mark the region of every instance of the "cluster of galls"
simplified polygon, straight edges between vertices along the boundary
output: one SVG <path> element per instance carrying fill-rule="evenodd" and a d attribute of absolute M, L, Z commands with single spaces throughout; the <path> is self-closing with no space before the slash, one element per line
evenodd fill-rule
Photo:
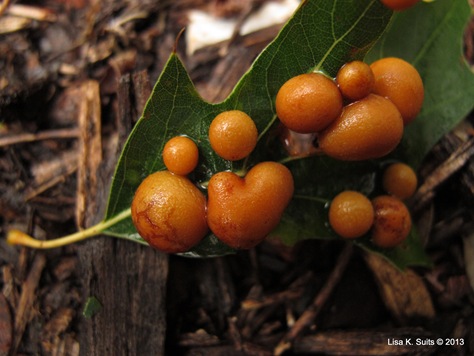
<path fill-rule="evenodd" d="M 178 253 L 187 251 L 200 242 L 209 230 L 224 243 L 236 249 L 246 249 L 256 246 L 277 226 L 285 209 L 293 195 L 294 187 L 292 174 L 284 165 L 274 162 L 262 162 L 252 167 L 243 178 L 232 172 L 225 171 L 214 174 L 209 181 L 207 187 L 207 197 L 185 176 L 194 170 L 197 165 L 199 156 L 198 149 L 193 140 L 184 136 L 177 136 L 168 141 L 163 150 L 163 160 L 168 170 L 154 173 L 147 177 L 137 189 L 131 207 L 132 219 L 139 234 L 153 247 L 169 253 Z M 246 114 L 235 109 L 218 114 L 209 127 L 209 140 L 212 148 L 221 157 L 228 160 L 240 160 L 249 155 L 256 146 L 258 134 L 254 121 Z"/>
<path fill-rule="evenodd" d="M 404 127 L 413 121 L 421 109 L 424 97 L 423 83 L 418 72 L 410 63 L 398 58 L 389 57 L 381 59 L 369 65 L 360 61 L 349 62 L 340 68 L 335 79 L 318 72 L 303 74 L 290 79 L 280 89 L 276 98 L 276 110 L 281 122 L 287 129 L 297 133 L 313 135 L 319 149 L 322 153 L 339 160 L 355 161 L 380 158 L 393 151 L 402 139 Z M 395 247 L 406 239 L 411 229 L 411 220 L 409 211 L 403 201 L 414 193 L 417 183 L 416 175 L 410 167 L 399 162 L 386 169 L 383 179 L 383 187 L 388 194 L 376 197 L 371 201 L 361 193 L 353 191 L 345 191 L 336 196 L 331 202 L 329 212 L 329 224 L 340 237 L 351 239 L 362 237 L 370 232 L 372 242 L 379 247 L 388 248 Z"/>
<path fill-rule="evenodd" d="M 393 163 L 386 168 L 383 175 L 382 184 L 387 195 L 380 195 L 371 200 L 359 192 L 349 190 L 339 193 L 332 201 L 329 208 L 329 223 L 333 230 L 340 236 L 347 239 L 356 239 L 370 233 L 372 243 L 383 248 L 391 248 L 400 245 L 408 236 L 412 225 L 409 211 L 403 200 L 413 196 L 417 186 L 417 176 L 411 167 L 402 163 Z"/>
<path fill-rule="evenodd" d="M 291 131 L 306 134 L 311 133 L 315 135 L 319 149 L 328 156 L 342 160 L 365 160 L 383 157 L 394 150 L 402 139 L 404 127 L 416 117 L 422 106 L 424 95 L 423 83 L 418 72 L 410 63 L 398 58 L 389 57 L 381 59 L 369 65 L 360 61 L 350 62 L 341 67 L 335 79 L 318 72 L 302 74 L 288 80 L 280 89 L 276 98 L 276 112 L 283 125 Z"/>
<path fill-rule="evenodd" d="M 165 144 L 162 155 L 167 170 L 151 174 L 138 187 L 131 206 L 132 220 L 138 232 L 151 246 L 169 253 L 178 253 L 187 251 L 197 244 L 211 231 L 219 240 L 236 249 L 252 248 L 261 242 L 277 225 L 294 192 L 294 184 L 291 172 L 284 165 L 274 162 L 261 162 L 252 167 L 244 177 L 227 171 L 214 174 L 207 184 L 207 197 L 187 176 L 198 165 L 199 151 L 195 142 L 187 136 L 176 136 Z M 299 133 L 313 133 L 317 138 L 319 149 L 330 157 L 345 160 L 363 160 L 381 157 L 392 151 L 402 139 L 404 126 L 413 120 L 420 110 L 423 99 L 423 86 L 417 70 L 405 61 L 395 58 L 386 58 L 375 62 L 371 66 L 359 61 L 348 63 L 340 69 L 335 80 L 321 73 L 309 73 L 296 76 L 283 84 L 276 97 L 276 111 L 280 120 L 289 130 Z M 371 202 L 359 193 L 350 191 L 342 193 L 333 200 L 328 218 L 332 227 L 341 237 L 354 238 L 364 235 L 371 229 L 374 243 L 383 247 L 391 247 L 403 240 L 410 230 L 411 222 L 408 211 L 400 199 L 389 196 L 376 198 Z M 233 161 L 244 159 L 254 150 L 258 139 L 258 132 L 254 122 L 246 113 L 238 110 L 224 111 L 216 116 L 209 127 L 208 137 L 212 149 L 222 158 Z M 406 184 L 390 177 L 395 189 Z"/>
<path fill-rule="evenodd" d="M 276 111 L 283 125 L 293 132 L 304 134 L 313 134 L 320 152 L 336 159 L 354 161 L 380 158 L 393 151 L 402 139 L 404 127 L 413 121 L 421 109 L 424 97 L 423 83 L 418 72 L 410 63 L 398 58 L 389 57 L 381 59 L 369 65 L 360 61 L 353 61 L 340 68 L 335 79 L 318 72 L 299 75 L 288 80 L 280 89 L 276 98 Z M 415 172 L 408 165 L 397 163 L 387 167 L 383 177 L 383 187 L 388 194 L 370 200 L 361 193 L 353 191 L 345 191 L 336 196 L 331 202 L 329 212 L 329 224 L 340 237 L 351 239 L 362 237 L 370 232 L 372 243 L 383 248 L 392 248 L 402 243 L 407 237 L 411 229 L 411 219 L 409 211 L 403 201 L 412 195 L 416 189 L 417 179 Z"/>

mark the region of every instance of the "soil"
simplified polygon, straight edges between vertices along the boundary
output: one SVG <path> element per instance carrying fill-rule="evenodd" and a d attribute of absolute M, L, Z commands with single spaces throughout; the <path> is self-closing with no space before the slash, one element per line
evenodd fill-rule
<path fill-rule="evenodd" d="M 131 242 L 106 237 L 47 251 L 10 246 L 0 238 L 0 355 L 219 355 L 336 354 L 380 355 L 397 354 L 474 354 L 474 209 L 474 114 L 470 115 L 432 149 L 419 171 L 420 187 L 411 208 L 433 267 L 399 271 L 380 258 L 338 241 L 307 240 L 291 248 L 269 240 L 254 249 L 215 259 L 193 259 L 169 256 Z M 15 227 L 41 239 L 52 239 L 81 229 L 101 219 L 113 170 L 122 145 L 141 112 L 154 83 L 177 42 L 177 49 L 201 95 L 212 102 L 225 98 L 259 52 L 276 35 L 279 25 L 186 55 L 185 38 L 175 39 L 187 23 L 187 11 L 199 7 L 218 15 L 244 17 L 265 0 L 246 2 L 230 0 L 113 0 L 49 0 L 10 3 L 3 0 L 0 28 L 10 30 L 0 35 L 0 235 Z M 465 59 L 474 64 L 474 20 L 465 34 Z M 436 346 L 437 339 L 452 346 Z"/>

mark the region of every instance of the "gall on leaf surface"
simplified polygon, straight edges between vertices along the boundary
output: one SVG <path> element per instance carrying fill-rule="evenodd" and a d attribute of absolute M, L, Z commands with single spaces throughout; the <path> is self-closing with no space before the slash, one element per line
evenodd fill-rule
<path fill-rule="evenodd" d="M 279 160 L 286 156 L 283 150 L 275 155 L 269 155 L 265 140 L 276 120 L 274 102 L 279 87 L 292 76 L 317 69 L 334 76 L 341 65 L 350 60 L 361 59 L 381 35 L 390 20 L 392 13 L 381 5 L 378 0 L 360 0 L 354 1 L 342 0 L 328 1 L 308 0 L 303 2 L 272 43 L 262 52 L 225 101 L 216 105 L 203 101 L 196 91 L 183 64 L 176 54 L 171 55 L 156 84 L 141 117 L 128 138 L 118 162 L 112 183 L 105 220 L 110 219 L 129 208 L 135 191 L 142 180 L 150 173 L 165 169 L 161 156 L 162 149 L 168 139 L 177 135 L 186 135 L 197 141 L 200 152 L 200 164 L 191 178 L 197 182 L 206 182 L 214 173 L 224 170 L 240 170 L 244 162 L 229 162 L 218 157 L 211 148 L 207 136 L 208 127 L 213 118 L 222 111 L 236 109 L 244 111 L 254 119 L 259 132 L 259 143 L 248 164 L 267 159 Z M 221 243 L 211 234 L 187 255 L 205 257 L 233 252 Z M 131 219 L 127 218 L 106 229 L 105 234 L 143 242 L 136 232 Z"/>
<path fill-rule="evenodd" d="M 415 66 L 423 79 L 425 90 L 425 98 L 422 110 L 414 122 L 407 126 L 401 143 L 395 152 L 384 158 L 368 162 L 339 162 L 323 157 L 318 157 L 292 162 L 289 166 L 295 175 L 295 197 L 275 234 L 289 244 L 308 238 L 338 238 L 327 224 L 327 206 L 321 202 L 320 197 L 329 200 L 342 190 L 347 189 L 358 190 L 371 197 L 380 194 L 380 177 L 387 162 L 398 160 L 409 164 L 417 169 L 428 152 L 439 139 L 463 120 L 474 107 L 474 75 L 463 57 L 463 34 L 471 14 L 471 8 L 466 0 L 453 0 L 449 1 L 421 2 L 410 10 L 395 13 L 386 31 L 364 59 L 369 64 L 380 58 L 391 56 L 403 58 Z M 410 265 L 431 266 L 421 244 L 417 231 L 414 227 L 407 239 L 400 247 L 386 250 L 375 247 L 367 236 L 354 242 L 367 251 L 381 255 L 402 269 Z"/>
<path fill-rule="evenodd" d="M 200 160 L 197 170 L 189 177 L 199 184 L 204 185 L 214 173 L 225 170 L 237 171 L 263 160 L 284 160 L 288 158 L 285 151 L 269 145 L 272 129 L 276 124 L 274 104 L 277 91 L 284 82 L 295 75 L 319 69 L 333 77 L 344 63 L 357 59 L 362 60 L 384 32 L 391 21 L 393 13 L 375 0 L 305 0 L 275 39 L 259 56 L 248 71 L 241 79 L 227 99 L 217 104 L 206 103 L 197 93 L 183 64 L 176 54 L 172 53 L 156 84 L 140 119 L 135 126 L 124 147 L 116 168 L 111 187 L 105 221 L 109 220 L 129 209 L 135 190 L 143 179 L 150 173 L 165 169 L 161 156 L 162 149 L 168 139 L 177 135 L 187 135 L 197 143 L 200 151 Z M 287 163 L 295 178 L 295 196 L 285 214 L 280 225 L 273 234 L 289 244 L 310 238 L 338 238 L 329 228 L 327 222 L 327 205 L 323 202 L 330 199 L 343 189 L 354 189 L 371 196 L 376 190 L 376 179 L 381 165 L 380 161 L 350 163 L 337 161 L 324 157 L 312 157 Z M 210 123 L 219 112 L 235 109 L 242 110 L 254 119 L 260 135 L 258 145 L 248 160 L 233 162 L 224 160 L 216 155 L 211 148 L 207 136 Z M 414 264 L 428 264 L 414 230 L 403 248 L 386 252 L 373 248 L 368 240 L 357 242 L 364 248 L 383 255 L 399 267 Z M 184 255 L 196 257 L 206 257 L 223 255 L 234 251 L 209 234 L 200 244 Z M 144 243 L 128 217 L 103 230 L 105 234 Z M 453 43 L 462 39 L 461 22 L 465 25 L 467 8 L 461 6 L 463 14 L 448 36 Z M 402 148 L 397 154 L 401 157 L 413 157 L 421 148 L 416 144 L 410 144 L 412 138 L 408 135 Z M 405 16 L 401 13 L 396 15 L 384 37 L 397 30 L 396 23 Z M 421 50 L 407 44 L 405 53 L 398 54 L 403 58 L 411 59 L 410 51 Z M 444 129 L 422 123 L 423 130 L 445 133 Z M 423 6 L 418 6 L 409 15 L 423 19 Z M 426 62 L 433 53 L 426 51 L 420 55 Z M 385 46 L 379 53 L 389 53 L 389 41 L 385 40 Z M 437 33 L 445 32 L 446 23 L 441 23 Z M 445 1 L 438 1 L 424 6 L 440 6 Z M 465 67 L 453 70 L 465 74 Z M 404 38 L 404 43 L 413 39 L 412 35 Z M 378 58 L 374 49 L 370 58 Z M 427 95 L 431 95 L 431 87 L 427 86 Z M 466 0 L 453 0 L 459 4 Z M 422 147 L 426 153 L 430 147 Z M 455 121 L 461 120 L 457 114 Z"/>
<path fill-rule="evenodd" d="M 464 57 L 463 50 L 463 36 L 468 22 L 472 14 L 472 9 L 467 0 L 454 0 L 446 1 L 442 0 L 431 2 L 421 2 L 409 10 L 395 13 L 389 27 L 382 37 L 367 55 L 366 62 L 371 63 L 380 58 L 387 57 L 399 57 L 411 63 L 418 71 L 423 80 L 425 91 L 425 96 L 422 109 L 416 119 L 406 127 L 404 138 L 399 148 L 394 156 L 417 169 L 427 153 L 439 139 L 461 122 L 474 109 L 474 74 Z"/>

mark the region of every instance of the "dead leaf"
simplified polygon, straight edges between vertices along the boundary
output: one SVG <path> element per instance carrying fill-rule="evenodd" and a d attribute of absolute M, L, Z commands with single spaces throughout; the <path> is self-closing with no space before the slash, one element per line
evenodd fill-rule
<path fill-rule="evenodd" d="M 396 268 L 383 258 L 374 254 L 366 253 L 365 258 L 366 262 L 373 272 L 384 302 L 387 308 L 401 325 L 407 324 L 408 320 L 421 318 L 426 319 L 430 319 L 436 316 L 431 297 L 421 278 L 414 271 L 409 269 L 402 271 Z"/>

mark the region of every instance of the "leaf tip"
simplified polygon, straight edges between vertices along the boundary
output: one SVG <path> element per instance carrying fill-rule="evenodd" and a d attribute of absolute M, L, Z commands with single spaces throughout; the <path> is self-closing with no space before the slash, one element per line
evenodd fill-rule
<path fill-rule="evenodd" d="M 179 32 L 176 37 L 173 49 L 172 51 L 174 55 L 175 54 L 177 53 L 178 43 L 184 31 L 185 31 L 185 27 L 183 27 Z"/>

